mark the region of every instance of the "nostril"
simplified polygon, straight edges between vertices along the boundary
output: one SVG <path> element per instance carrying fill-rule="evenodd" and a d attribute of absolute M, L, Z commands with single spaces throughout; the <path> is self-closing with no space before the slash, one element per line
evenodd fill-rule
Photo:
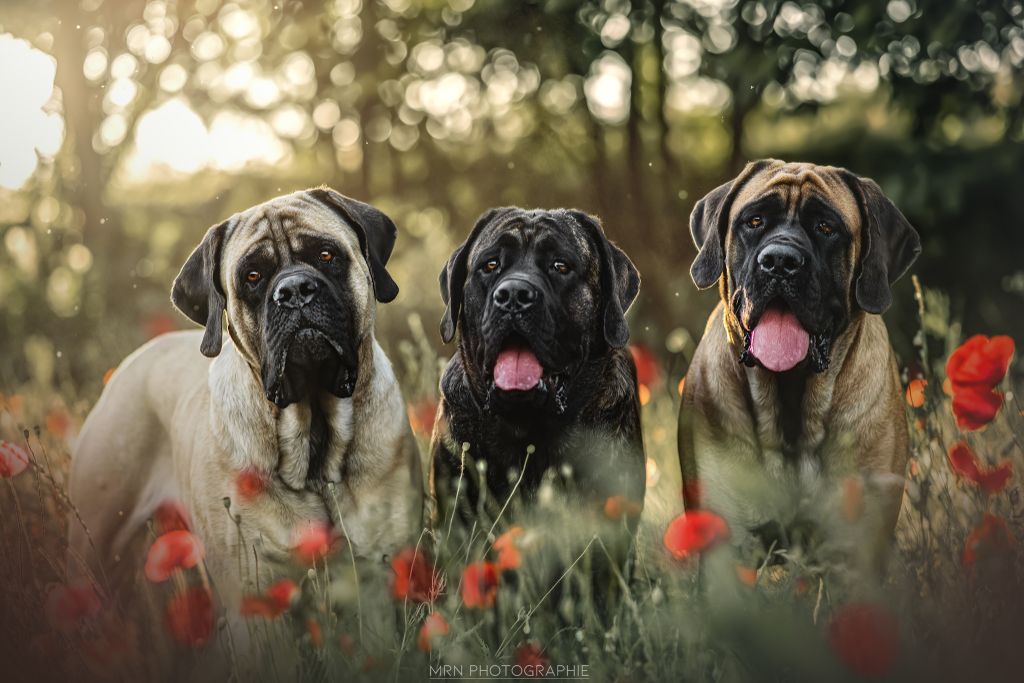
<path fill-rule="evenodd" d="M 511 300 L 511 295 L 508 289 L 503 287 L 499 287 L 496 291 L 494 295 L 494 300 L 496 304 L 502 305 L 506 304 Z"/>
<path fill-rule="evenodd" d="M 535 300 L 536 296 L 535 292 L 531 289 L 527 288 L 523 288 L 518 290 L 516 294 L 517 300 L 520 304 L 527 304 L 531 303 Z"/>
<path fill-rule="evenodd" d="M 310 280 L 300 283 L 300 293 L 306 296 L 312 295 L 316 292 L 318 288 L 315 282 Z"/>

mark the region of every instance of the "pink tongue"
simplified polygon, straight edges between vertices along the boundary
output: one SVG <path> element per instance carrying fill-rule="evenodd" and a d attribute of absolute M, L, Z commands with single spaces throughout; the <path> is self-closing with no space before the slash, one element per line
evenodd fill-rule
<path fill-rule="evenodd" d="M 771 371 L 778 372 L 788 371 L 798 364 L 806 356 L 809 345 L 809 335 L 791 311 L 777 308 L 771 308 L 764 312 L 751 334 L 751 352 L 764 367 Z"/>
<path fill-rule="evenodd" d="M 542 367 L 535 355 L 529 349 L 519 348 L 513 348 L 500 352 L 493 373 L 494 382 L 498 388 L 507 391 L 524 391 L 531 390 L 539 384 L 543 371 Z"/>

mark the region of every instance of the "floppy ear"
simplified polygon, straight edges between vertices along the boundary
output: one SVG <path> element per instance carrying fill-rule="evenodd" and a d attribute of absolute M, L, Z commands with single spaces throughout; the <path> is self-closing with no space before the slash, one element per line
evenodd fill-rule
<path fill-rule="evenodd" d="M 200 349 L 206 357 L 216 357 L 222 348 L 222 320 L 226 302 L 219 280 L 219 258 L 223 241 L 232 218 L 209 229 L 199 246 L 192 252 L 174 281 L 171 294 L 172 302 L 179 310 L 196 323 L 206 326 Z"/>
<path fill-rule="evenodd" d="M 863 178 L 844 170 L 842 175 L 857 201 L 861 216 L 862 247 L 860 261 L 860 273 L 856 280 L 855 293 L 857 304 L 867 313 L 882 314 L 892 303 L 891 285 L 903 275 L 921 252 L 921 243 L 918 233 L 891 200 L 885 196 L 879 185 L 871 179 Z"/>
<path fill-rule="evenodd" d="M 399 292 L 399 288 L 385 267 L 391 255 L 397 234 L 397 228 L 389 217 L 374 207 L 343 195 L 332 189 L 325 187 L 308 190 L 310 195 L 333 210 L 349 225 L 356 231 L 363 256 L 368 265 L 377 301 L 384 303 L 394 300 Z"/>
<path fill-rule="evenodd" d="M 468 272 L 467 261 L 473 243 L 481 231 L 499 216 L 509 214 L 514 209 L 507 207 L 489 209 L 479 217 L 466 240 L 454 250 L 447 263 L 440 273 L 439 282 L 441 296 L 446 308 L 440 326 L 442 341 L 447 344 L 454 339 L 463 301 L 463 292 Z"/>
<path fill-rule="evenodd" d="M 625 318 L 625 313 L 636 298 L 640 287 L 640 276 L 636 268 L 624 251 L 608 240 L 598 219 L 580 211 L 572 210 L 567 212 L 578 224 L 589 232 L 592 239 L 599 249 L 601 286 L 606 298 L 602 321 L 605 340 L 613 348 L 623 348 L 629 341 L 629 330 Z"/>
<path fill-rule="evenodd" d="M 697 202 L 690 216 L 690 232 L 698 251 L 690 270 L 691 276 L 698 289 L 706 289 L 717 283 L 725 268 L 724 247 L 724 240 L 728 227 L 728 218 L 733 201 L 743 186 L 751 177 L 769 166 L 780 162 L 772 158 L 748 163 L 736 178 L 721 185 L 710 192 Z"/>

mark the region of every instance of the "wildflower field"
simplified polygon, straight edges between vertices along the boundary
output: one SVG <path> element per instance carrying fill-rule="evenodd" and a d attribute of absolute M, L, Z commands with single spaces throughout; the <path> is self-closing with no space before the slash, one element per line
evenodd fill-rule
<path fill-rule="evenodd" d="M 593 594 L 591 563 L 605 550 L 586 520 L 566 514 L 552 495 L 529 513 L 510 500 L 482 511 L 471 529 L 446 518 L 411 547 L 380 563 L 356 562 L 342 540 L 313 527 L 297 537 L 294 574 L 251 589 L 238 614 L 227 614 L 203 567 L 204 545 L 188 530 L 188 513 L 175 501 L 166 501 L 151 520 L 152 542 L 146 557 L 128 558 L 157 620 L 142 621 L 124 611 L 101 576 L 70 580 L 66 573 L 66 527 L 78 523 L 66 491 L 70 448 L 100 384 L 76 392 L 33 386 L 6 388 L 0 404 L 0 642 L 5 680 L 150 680 L 160 676 L 201 681 L 217 660 L 235 680 L 419 680 L 450 677 L 549 677 L 620 681 L 675 680 L 1019 680 L 1024 651 L 1024 560 L 1020 473 L 1024 467 L 1024 415 L 1015 391 L 1020 375 L 1010 337 L 974 335 L 950 323 L 944 296 L 918 288 L 919 328 L 915 358 L 901 358 L 913 451 L 893 556 L 882 580 L 835 559 L 837 546 L 856 546 L 866 499 L 859 480 L 844 481 L 835 493 L 843 524 L 813 552 L 786 554 L 749 567 L 731 556 L 728 526 L 710 510 L 682 513 L 675 439 L 678 397 L 691 344 L 673 350 L 634 345 L 642 391 L 648 491 L 631 573 L 613 577 L 618 599 L 601 606 Z M 405 342 L 393 355 L 409 404 L 409 415 L 426 455 L 441 362 L 426 342 Z M 609 499 L 597 516 L 623 520 L 639 512 L 626 500 Z M 230 624 L 240 624 L 263 659 L 240 662 L 238 632 Z M 241 495 L 260 495 L 260 483 L 242 475 L 236 483 Z"/>

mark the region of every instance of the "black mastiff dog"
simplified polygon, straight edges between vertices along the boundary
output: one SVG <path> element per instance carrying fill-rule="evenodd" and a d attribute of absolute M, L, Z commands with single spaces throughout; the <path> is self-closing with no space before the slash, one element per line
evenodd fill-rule
<path fill-rule="evenodd" d="M 641 278 L 626 254 L 607 239 L 597 219 L 579 211 L 496 208 L 483 213 L 464 244 L 455 250 L 440 276 L 440 290 L 447 307 L 440 327 L 446 344 L 458 336 L 458 348 L 441 379 L 442 400 L 432 439 L 432 485 L 443 519 L 458 490 L 461 512 L 471 515 L 480 497 L 479 482 L 486 482 L 489 501 L 502 506 L 515 489 L 528 501 L 535 497 L 546 475 L 558 480 L 575 500 L 597 511 L 609 497 L 624 496 L 634 514 L 643 506 L 645 471 L 635 365 L 626 346 L 629 334 L 624 315 L 638 293 Z"/>

